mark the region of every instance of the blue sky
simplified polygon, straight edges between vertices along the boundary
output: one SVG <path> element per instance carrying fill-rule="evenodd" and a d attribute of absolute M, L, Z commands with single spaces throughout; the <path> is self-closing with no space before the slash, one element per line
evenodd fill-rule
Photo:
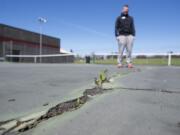
<path fill-rule="evenodd" d="M 134 52 L 142 52 L 149 53 L 166 52 L 170 50 L 176 52 L 180 52 L 180 1 L 178 0 L 0 0 L 1 3 L 0 8 L 0 23 L 2 23 L 22 28 L 33 31 L 39 32 L 39 25 L 37 19 L 40 16 L 47 18 L 48 22 L 43 25 L 43 33 L 57 37 L 61 38 L 61 47 L 67 50 L 73 49 L 75 53 L 84 54 L 89 54 L 93 52 L 108 52 L 108 53 L 117 51 L 117 44 L 116 40 L 114 36 L 114 27 L 115 21 L 117 17 L 120 13 L 122 5 L 127 4 L 130 6 L 130 15 L 134 16 L 136 31 L 136 39 L 134 45 Z"/>

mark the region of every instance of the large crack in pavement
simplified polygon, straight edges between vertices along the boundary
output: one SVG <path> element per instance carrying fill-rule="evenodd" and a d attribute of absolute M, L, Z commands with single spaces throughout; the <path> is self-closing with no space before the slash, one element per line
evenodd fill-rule
<path fill-rule="evenodd" d="M 105 89 L 97 87 L 95 87 L 91 89 L 87 89 L 83 92 L 83 96 L 58 104 L 55 106 L 49 109 L 46 113 L 35 116 L 31 118 L 32 117 L 25 118 L 21 120 L 19 119 L 20 120 L 13 119 L 5 121 L 0 122 L 0 130 L 4 132 L 0 133 L 3 135 L 7 135 L 10 133 L 18 134 L 18 133 L 27 131 L 28 130 L 34 128 L 40 123 L 43 121 L 48 120 L 48 119 L 62 114 L 65 112 L 72 111 L 77 109 L 84 105 L 88 100 L 90 97 L 88 96 L 94 96 L 98 94 L 101 94 L 109 90 L 113 90 L 111 88 L 109 89 Z"/>
<path fill-rule="evenodd" d="M 98 94 L 102 94 L 110 90 L 122 89 L 127 90 L 134 90 L 153 91 L 158 91 L 170 93 L 180 93 L 180 92 L 176 91 L 163 90 L 153 89 L 147 89 L 135 88 L 117 87 L 109 87 L 111 88 L 103 87 L 96 87 L 90 89 L 86 89 L 81 96 L 65 102 L 60 103 L 55 106 L 51 108 L 46 111 L 44 111 L 37 113 L 33 114 L 29 116 L 18 119 L 12 119 L 5 121 L 1 121 L 0 124 L 0 134 L 3 135 L 14 134 L 18 134 L 26 131 L 36 127 L 37 125 L 43 121 L 47 120 L 53 117 L 63 114 L 63 113 L 76 110 L 83 106 L 90 98 Z M 133 72 L 141 72 L 141 70 L 139 69 L 134 69 L 136 70 L 132 70 L 132 72 L 122 73 L 117 73 L 108 78 L 110 79 L 104 83 L 110 83 L 113 81 L 108 81 L 110 80 L 118 78 Z"/>
<path fill-rule="evenodd" d="M 65 102 L 60 103 L 55 106 L 51 108 L 46 111 L 43 111 L 38 113 L 32 114 L 26 117 L 24 117 L 17 119 L 12 119 L 5 121 L 0 121 L 0 134 L 3 135 L 14 134 L 18 134 L 22 132 L 24 132 L 30 129 L 34 128 L 40 123 L 43 121 L 48 120 L 48 119 L 62 114 L 65 112 L 67 112 L 75 110 L 79 108 L 85 104 L 88 100 L 90 98 L 98 94 L 101 94 L 109 90 L 112 90 L 112 88 L 105 88 L 97 86 L 96 87 L 89 89 L 87 89 L 84 91 L 82 96 L 69 100 Z M 110 79 L 117 77 L 118 73 L 116 73 L 116 74 L 109 78 Z M 110 83 L 110 81 L 108 79 L 107 81 L 103 83 Z"/>

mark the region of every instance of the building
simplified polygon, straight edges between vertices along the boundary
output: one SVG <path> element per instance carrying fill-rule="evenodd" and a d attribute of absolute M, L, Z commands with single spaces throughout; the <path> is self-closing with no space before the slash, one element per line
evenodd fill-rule
<path fill-rule="evenodd" d="M 19 62 L 34 62 L 34 57 L 31 56 L 36 56 L 37 60 L 36 58 L 36 62 L 39 62 L 40 58 L 38 57 L 40 53 L 40 34 L 35 32 L 33 32 L 26 30 L 18 28 L 17 28 L 3 24 L 0 24 L 0 57 L 3 58 L 8 61 Z M 45 35 L 42 35 L 42 55 L 44 55 L 44 57 L 42 57 L 42 62 L 45 63 L 62 63 L 72 62 L 74 61 L 74 57 L 73 55 L 65 56 L 60 56 L 60 51 L 59 51 L 61 46 L 59 38 L 49 36 Z M 13 55 L 18 56 L 16 57 L 6 57 L 9 55 Z M 55 57 L 50 57 L 51 55 L 52 53 L 54 56 Z M 28 55 L 30 56 L 28 57 L 23 57 L 23 56 Z M 22 57 L 18 57 L 19 56 L 22 56 Z"/>

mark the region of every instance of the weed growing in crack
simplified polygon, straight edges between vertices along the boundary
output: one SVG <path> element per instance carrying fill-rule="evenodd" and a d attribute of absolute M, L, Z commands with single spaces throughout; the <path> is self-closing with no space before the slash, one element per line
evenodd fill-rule
<path fill-rule="evenodd" d="M 108 82 L 109 82 L 108 76 L 107 73 L 108 75 L 108 70 L 106 69 L 101 72 L 99 74 L 98 78 L 95 78 L 95 81 L 94 81 L 97 88 L 101 88 L 102 90 L 103 83 Z"/>

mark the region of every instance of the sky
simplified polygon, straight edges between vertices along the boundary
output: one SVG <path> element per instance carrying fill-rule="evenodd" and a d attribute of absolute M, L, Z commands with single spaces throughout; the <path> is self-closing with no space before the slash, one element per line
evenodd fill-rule
<path fill-rule="evenodd" d="M 0 23 L 6 24 L 36 32 L 40 32 L 40 25 L 38 22 L 38 17 L 43 17 L 47 19 L 47 23 L 43 24 L 43 33 L 49 35 L 57 37 L 61 39 L 61 48 L 68 50 L 72 49 L 75 53 L 84 55 L 93 53 L 109 53 L 118 51 L 118 47 L 116 39 L 114 35 L 115 22 L 116 18 L 120 15 L 122 7 L 125 3 L 129 5 L 130 15 L 133 16 L 135 22 L 136 34 L 134 45 L 133 52 L 138 53 L 165 53 L 169 51 L 180 52 L 180 0 L 0 0 Z"/>

